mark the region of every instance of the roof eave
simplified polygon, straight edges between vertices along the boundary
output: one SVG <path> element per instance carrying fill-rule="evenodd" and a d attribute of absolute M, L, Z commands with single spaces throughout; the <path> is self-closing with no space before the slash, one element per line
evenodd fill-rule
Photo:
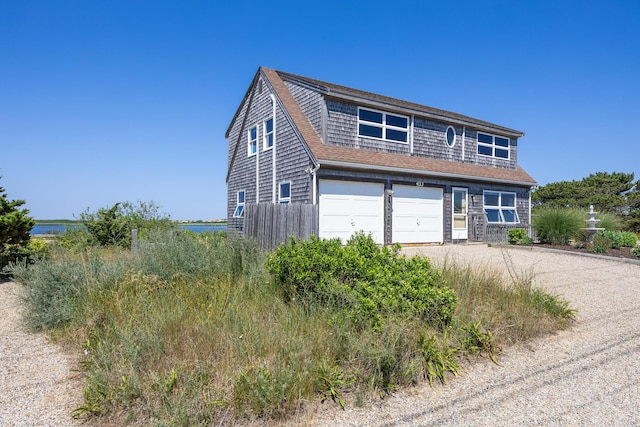
<path fill-rule="evenodd" d="M 333 167 L 353 169 L 364 170 L 372 170 L 398 173 L 405 174 L 412 174 L 433 177 L 439 177 L 461 179 L 471 181 L 476 181 L 506 184 L 530 187 L 536 186 L 538 182 L 532 181 L 526 181 L 512 180 L 501 178 L 496 178 L 445 172 L 423 170 L 421 169 L 402 168 L 392 166 L 374 165 L 360 163 L 329 160 L 319 160 L 320 168 L 325 167 Z"/>

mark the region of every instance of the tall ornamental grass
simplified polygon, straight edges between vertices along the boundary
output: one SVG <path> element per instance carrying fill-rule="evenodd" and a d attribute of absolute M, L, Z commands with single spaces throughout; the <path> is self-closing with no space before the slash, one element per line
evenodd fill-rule
<path fill-rule="evenodd" d="M 223 425 L 249 420 L 261 422 L 284 419 L 300 412 L 308 402 L 328 401 L 340 406 L 362 403 L 373 396 L 383 397 L 402 387 L 424 381 L 443 381 L 459 372 L 461 359 L 477 355 L 496 358 L 502 345 L 565 327 L 574 312 L 560 299 L 531 288 L 529 282 L 508 285 L 488 268 L 460 268 L 450 263 L 437 269 L 426 259 L 403 257 L 396 249 L 380 248 L 364 235 L 345 247 L 331 241 L 291 242 L 267 257 L 250 242 L 228 240 L 224 234 L 196 234 L 180 231 L 151 233 L 141 241 L 137 255 L 118 248 L 59 252 L 32 265 L 13 266 L 14 278 L 24 284 L 25 319 L 33 328 L 53 331 L 78 349 L 85 378 L 84 404 L 74 412 L 92 425 Z"/>

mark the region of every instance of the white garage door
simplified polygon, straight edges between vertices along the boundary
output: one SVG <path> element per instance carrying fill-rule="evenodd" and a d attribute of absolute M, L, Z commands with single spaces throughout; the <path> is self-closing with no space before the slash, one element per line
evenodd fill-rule
<path fill-rule="evenodd" d="M 393 194 L 392 239 L 394 243 L 443 243 L 443 190 L 439 188 L 393 185 Z"/>
<path fill-rule="evenodd" d="M 324 238 L 339 238 L 345 243 L 354 232 L 359 231 L 370 233 L 377 244 L 384 244 L 383 225 L 383 217 L 384 209 L 383 204 L 384 184 L 325 180 L 320 180 L 319 187 L 319 237 Z"/>

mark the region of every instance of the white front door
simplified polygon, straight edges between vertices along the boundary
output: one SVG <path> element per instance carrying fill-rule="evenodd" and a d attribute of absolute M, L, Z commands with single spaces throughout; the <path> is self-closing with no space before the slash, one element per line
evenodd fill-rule
<path fill-rule="evenodd" d="M 452 201 L 453 205 L 452 212 L 453 212 L 452 219 L 452 238 L 455 240 L 468 240 L 468 190 L 465 188 L 453 188 L 453 194 Z"/>
<path fill-rule="evenodd" d="M 384 223 L 384 185 L 377 183 L 367 183 L 346 181 L 320 180 L 319 187 L 319 238 L 340 238 L 344 244 L 356 231 L 362 231 L 366 234 L 371 234 L 375 242 L 379 244 L 384 244 L 384 235 L 383 231 Z"/>
<path fill-rule="evenodd" d="M 396 243 L 443 243 L 443 192 L 441 188 L 394 185 L 393 190 L 392 241 Z"/>

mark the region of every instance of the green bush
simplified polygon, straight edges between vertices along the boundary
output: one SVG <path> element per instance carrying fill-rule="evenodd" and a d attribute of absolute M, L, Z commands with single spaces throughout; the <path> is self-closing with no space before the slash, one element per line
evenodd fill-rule
<path fill-rule="evenodd" d="M 527 235 L 526 230 L 519 228 L 513 228 L 508 230 L 508 240 L 510 244 L 530 244 L 534 241 L 529 237 Z"/>
<path fill-rule="evenodd" d="M 591 245 L 590 244 L 589 251 L 593 253 L 606 253 L 614 247 L 614 243 L 611 237 L 605 233 L 599 232 L 594 235 Z"/>
<path fill-rule="evenodd" d="M 635 246 L 637 247 L 632 248 L 631 253 L 633 256 L 638 257 L 640 258 L 640 246 Z"/>
<path fill-rule="evenodd" d="M 619 216 L 613 213 L 605 212 L 601 212 L 596 215 L 596 219 L 600 220 L 596 226 L 600 228 L 603 228 L 607 230 L 613 231 L 617 231 L 621 230 L 622 226 L 622 221 Z"/>
<path fill-rule="evenodd" d="M 419 257 L 407 258 L 399 255 L 399 248 L 378 247 L 370 236 L 358 233 L 349 240 L 344 248 L 338 239 L 326 240 L 313 237 L 308 241 L 291 239 L 288 244 L 283 244 L 269 257 L 266 266 L 287 299 L 296 300 L 305 306 L 327 305 L 344 310 L 354 322 L 380 327 L 388 313 L 424 319 L 442 327 L 450 322 L 456 303 L 456 297 L 453 291 L 441 285 L 440 277 L 427 258 Z"/>
<path fill-rule="evenodd" d="M 631 232 L 625 232 L 605 230 L 601 230 L 594 236 L 600 236 L 610 241 L 611 248 L 632 247 L 637 244 L 637 238 L 635 234 Z"/>
<path fill-rule="evenodd" d="M 635 233 L 626 231 L 625 232 L 621 232 L 621 247 L 633 247 L 637 245 L 638 239 Z"/>
<path fill-rule="evenodd" d="M 539 210 L 533 218 L 533 225 L 536 230 L 539 239 L 543 243 L 558 245 L 566 245 L 570 239 L 578 237 L 582 228 L 586 227 L 584 211 L 576 209 L 551 208 Z"/>

